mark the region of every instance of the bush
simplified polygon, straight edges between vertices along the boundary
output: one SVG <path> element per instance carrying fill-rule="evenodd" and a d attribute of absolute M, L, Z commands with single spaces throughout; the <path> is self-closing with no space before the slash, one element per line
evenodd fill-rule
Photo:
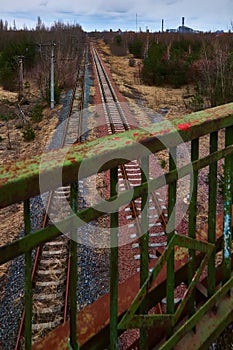
<path fill-rule="evenodd" d="M 116 35 L 114 38 L 114 42 L 118 45 L 120 45 L 118 46 L 122 45 L 122 36 L 120 35 Z"/>
<path fill-rule="evenodd" d="M 36 104 L 33 109 L 31 114 L 31 118 L 33 122 L 38 122 L 42 121 L 43 117 L 43 109 L 42 105 L 38 104 Z"/>
<path fill-rule="evenodd" d="M 14 120 L 16 116 L 14 113 L 10 112 L 4 114 L 0 114 L 0 120 L 4 121 L 8 122 L 6 121 Z"/>
<path fill-rule="evenodd" d="M 17 85 L 17 75 L 16 71 L 13 70 L 10 65 L 7 62 L 3 65 L 2 66 L 0 62 L 0 82 L 3 88 L 4 89 L 10 91 L 16 91 L 18 86 Z"/>
<path fill-rule="evenodd" d="M 176 58 L 178 59 L 171 60 L 167 62 L 167 73 L 165 81 L 165 83 L 171 84 L 173 88 L 179 88 L 183 86 L 188 83 L 188 63 L 184 60 L 180 59 Z"/>
<path fill-rule="evenodd" d="M 130 58 L 129 61 L 129 66 L 131 67 L 135 67 L 136 63 L 136 60 L 134 58 Z"/>
<path fill-rule="evenodd" d="M 23 128 L 23 124 L 16 124 L 15 127 L 17 129 L 22 129 Z"/>
<path fill-rule="evenodd" d="M 166 79 L 167 71 L 167 66 L 164 58 L 166 53 L 166 47 L 164 43 L 156 43 L 154 42 L 149 48 L 147 56 L 144 60 L 144 65 L 142 73 L 143 78 L 144 82 L 150 85 L 160 85 L 164 83 Z"/>
<path fill-rule="evenodd" d="M 139 39 L 135 38 L 132 42 L 130 42 L 128 46 L 129 50 L 130 53 L 134 55 L 134 57 L 138 58 L 142 58 L 143 56 L 143 41 L 142 41 Z"/>
<path fill-rule="evenodd" d="M 23 135 L 24 141 L 29 142 L 35 139 L 35 133 L 33 129 L 31 128 L 30 124 L 27 124 L 27 125 L 23 131 L 22 133 Z"/>
<path fill-rule="evenodd" d="M 204 100 L 201 94 L 198 90 L 197 88 L 196 91 L 194 95 L 191 100 L 190 105 L 190 106 L 194 111 L 198 111 L 203 109 L 204 105 Z"/>

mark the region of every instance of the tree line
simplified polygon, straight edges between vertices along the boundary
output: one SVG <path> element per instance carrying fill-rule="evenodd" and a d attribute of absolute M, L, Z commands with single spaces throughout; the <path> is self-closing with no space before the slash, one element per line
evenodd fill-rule
<path fill-rule="evenodd" d="M 8 28 L 8 23 L 0 18 L 0 84 L 6 89 L 13 91 L 17 91 L 19 82 L 19 59 L 23 58 L 23 68 L 25 80 L 30 80 L 34 82 L 40 90 L 42 98 L 46 98 L 47 93 L 50 81 L 51 46 L 54 45 L 55 59 L 55 86 L 60 89 L 72 87 L 74 83 L 79 65 L 81 61 L 85 40 L 85 34 L 79 24 L 74 25 L 66 24 L 60 21 L 55 22 L 51 27 L 46 28 L 39 16 L 35 30 L 29 30 L 25 28 L 22 30 L 16 30 L 16 28 Z"/>
<path fill-rule="evenodd" d="M 187 86 L 187 91 L 192 90 L 193 97 L 192 105 L 195 110 L 215 106 L 233 101 L 233 33 L 227 33 L 217 35 L 214 33 L 182 34 L 178 33 L 140 33 L 127 32 L 129 33 L 115 33 L 109 34 L 105 37 L 105 41 L 110 44 L 113 53 L 123 55 L 130 53 L 134 57 L 142 60 L 141 80 L 147 85 L 164 86 L 168 85 L 176 88 Z"/>

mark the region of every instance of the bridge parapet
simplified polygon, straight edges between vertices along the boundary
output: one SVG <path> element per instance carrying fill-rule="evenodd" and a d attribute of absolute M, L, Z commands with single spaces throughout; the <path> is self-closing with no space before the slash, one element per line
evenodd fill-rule
<path fill-rule="evenodd" d="M 101 171 L 111 170 L 111 195 L 108 201 L 112 208 L 110 219 L 112 229 L 111 236 L 111 248 L 109 312 L 101 328 L 95 330 L 95 335 L 86 324 L 86 334 L 79 318 L 77 329 L 79 343 L 84 349 L 90 343 L 97 348 L 103 348 L 110 343 L 111 349 L 117 349 L 118 337 L 125 329 L 140 328 L 140 349 L 146 349 L 156 342 L 162 341 L 162 337 L 148 338 L 148 331 L 155 328 L 165 331 L 166 338 L 160 345 L 160 349 L 172 349 L 175 345 L 181 349 L 181 339 L 200 324 L 201 319 L 214 309 L 217 314 L 219 309 L 222 317 L 213 317 L 214 321 L 205 333 L 198 333 L 200 344 L 208 344 L 228 324 L 233 320 L 233 310 L 231 290 L 233 286 L 232 269 L 232 229 L 233 119 L 233 103 L 191 114 L 173 121 L 173 127 L 165 120 L 146 129 L 137 129 L 91 141 L 81 145 L 77 144 L 47 153 L 45 157 L 34 157 L 25 161 L 2 165 L 0 169 L 0 209 L 24 200 L 25 236 L 0 248 L 0 265 L 25 253 L 27 265 L 32 249 L 69 231 L 71 226 L 76 230 L 85 224 L 104 215 L 102 202 L 96 204 L 94 208 L 90 207 L 73 213 L 57 224 L 53 224 L 36 232 L 30 233 L 30 198 L 41 194 L 41 183 L 43 183 L 43 192 L 53 190 L 61 185 L 61 180 L 58 176 L 62 171 L 62 185 L 72 185 L 72 198 L 77 198 L 78 188 L 73 184 L 96 173 L 96 164 L 101 163 Z M 147 232 L 140 239 L 140 258 L 144 263 L 141 268 L 138 290 L 134 290 L 133 298 L 129 298 L 129 305 L 122 311 L 118 294 L 118 254 L 117 233 L 118 209 L 128 203 L 129 199 L 134 200 L 141 198 L 146 207 L 148 194 L 156 191 L 166 184 L 168 188 L 168 218 L 167 245 L 149 274 L 148 249 L 143 242 Z M 142 181 L 141 185 L 117 194 L 115 188 L 117 181 L 117 167 L 132 160 L 132 153 L 146 165 L 150 156 L 166 148 L 169 152 L 169 171 L 163 175 Z M 175 206 L 177 195 L 177 181 L 187 175 L 192 176 L 192 194 L 190 200 L 188 214 L 189 220 L 187 235 L 178 234 L 175 229 Z M 198 173 L 203 167 L 209 167 L 208 224 L 205 234 L 196 232 Z M 220 236 L 217 215 L 217 163 L 220 159 L 224 161 L 223 184 L 223 211 L 220 223 L 223 232 Z M 190 162 L 184 166 L 178 167 L 175 161 L 178 147 L 190 142 Z M 174 291 L 178 283 L 185 278 L 188 288 L 177 309 L 174 300 Z M 199 154 L 199 139 L 209 134 L 209 154 L 201 158 Z M 166 312 L 161 314 L 147 312 L 154 306 L 161 302 L 162 298 L 166 298 Z M 220 273 L 216 270 L 215 261 L 216 253 L 221 250 L 223 259 Z M 25 295 L 32 297 L 32 281 L 28 277 L 25 281 Z M 76 288 L 70 279 L 70 289 L 74 291 L 71 296 L 72 302 L 76 303 Z M 204 284 L 200 282 L 202 273 L 207 266 L 208 276 Z M 222 147 L 218 141 L 218 135 L 220 131 L 224 134 L 225 143 Z M 198 303 L 197 290 L 205 290 L 205 297 Z M 163 278 L 158 281 L 159 275 L 164 268 L 166 272 L 166 284 Z M 72 329 L 76 329 L 76 320 L 72 316 L 69 324 Z M 30 323 L 31 312 L 26 310 L 26 325 Z M 178 327 L 179 323 L 184 316 L 184 312 L 190 318 Z M 98 337 L 104 329 L 108 331 L 103 340 Z M 77 264 L 74 259 L 73 269 L 77 270 Z M 182 265 L 178 260 L 182 254 Z M 78 175 L 82 166 L 82 176 Z M 34 345 L 35 350 L 41 346 Z M 71 343 L 74 332 L 71 332 Z M 153 294 L 153 303 L 150 301 Z"/>

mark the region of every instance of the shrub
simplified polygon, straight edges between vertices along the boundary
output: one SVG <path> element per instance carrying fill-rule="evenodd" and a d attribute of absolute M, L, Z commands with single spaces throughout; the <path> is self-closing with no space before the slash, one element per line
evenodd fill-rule
<path fill-rule="evenodd" d="M 15 127 L 17 129 L 22 129 L 23 128 L 23 124 L 16 124 Z"/>
<path fill-rule="evenodd" d="M 15 119 L 15 114 L 11 112 L 7 112 L 9 113 L 1 114 L 0 115 L 0 120 L 4 121 L 8 122 L 7 121 Z"/>
<path fill-rule="evenodd" d="M 204 105 L 204 100 L 200 93 L 197 90 L 191 100 L 190 105 L 190 106 L 194 111 L 198 111 L 203 109 Z"/>
<path fill-rule="evenodd" d="M 150 85 L 160 85 L 164 83 L 166 79 L 167 71 L 167 66 L 164 58 L 166 54 L 166 47 L 164 43 L 155 43 L 155 42 L 149 47 L 147 56 L 144 60 L 144 65 L 142 73 L 143 78 L 144 82 Z"/>
<path fill-rule="evenodd" d="M 135 67 L 136 63 L 136 60 L 134 58 L 130 58 L 129 61 L 129 66 L 131 67 Z"/>
<path fill-rule="evenodd" d="M 17 76 L 16 71 L 14 71 L 8 63 L 9 62 L 5 62 L 4 66 L 3 64 L 2 66 L 0 62 L 0 82 L 4 90 L 15 91 L 17 88 Z"/>
<path fill-rule="evenodd" d="M 36 104 L 33 109 L 31 114 L 31 118 L 33 122 L 38 122 L 42 121 L 43 117 L 43 109 L 42 105 L 38 104 Z"/>
<path fill-rule="evenodd" d="M 114 38 L 114 42 L 118 45 L 122 45 L 122 36 L 120 35 L 116 35 Z"/>
<path fill-rule="evenodd" d="M 137 58 L 142 58 L 143 56 L 143 41 L 139 39 L 135 38 L 134 40 L 130 42 L 128 46 L 129 50 L 129 52 L 135 56 Z"/>
<path fill-rule="evenodd" d="M 29 142 L 35 139 L 35 133 L 31 126 L 29 125 L 31 124 L 27 124 L 27 125 L 23 131 L 22 133 L 23 135 L 24 141 L 25 141 Z"/>

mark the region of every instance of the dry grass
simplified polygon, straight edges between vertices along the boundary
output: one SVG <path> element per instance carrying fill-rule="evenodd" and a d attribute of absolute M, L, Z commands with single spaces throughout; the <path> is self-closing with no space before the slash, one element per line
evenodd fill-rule
<path fill-rule="evenodd" d="M 165 108 L 169 109 L 168 119 L 171 120 L 177 117 L 185 115 L 191 112 L 185 106 L 183 100 L 183 94 L 185 94 L 186 88 L 175 89 L 168 87 L 161 87 L 149 86 L 139 83 L 139 79 L 135 77 L 138 75 L 139 65 L 142 65 L 142 60 L 136 58 L 136 63 L 135 67 L 129 67 L 129 59 L 131 55 L 121 57 L 111 56 L 109 47 L 101 40 L 98 41 L 98 46 L 104 54 L 103 58 L 110 69 L 113 78 L 120 91 L 130 103 L 138 103 L 138 99 L 144 106 L 159 112 L 160 109 Z"/>
<path fill-rule="evenodd" d="M 48 141 L 57 124 L 57 117 L 61 106 L 57 106 L 52 113 L 47 107 L 44 111 L 44 115 L 43 119 L 40 123 L 31 125 L 35 128 L 36 138 L 31 142 L 25 142 L 22 135 L 22 129 L 17 129 L 16 125 L 21 123 L 21 119 L 17 115 L 18 111 L 17 104 L 17 95 L 18 94 L 6 91 L 0 88 L 0 115 L 9 112 L 15 116 L 15 118 L 8 121 L 0 120 L 0 134 L 1 138 L 0 147 L 0 165 L 14 161 L 22 160 L 42 153 L 47 141 Z M 23 227 L 23 204 L 15 204 L 0 210 L 0 238 L 1 246 L 17 238 Z M 3 280 L 7 273 L 8 264 L 0 265 L 0 281 Z M 34 94 L 38 96 L 38 92 L 34 91 Z M 10 140 L 11 147 L 9 147 L 9 136 Z M 29 120 L 26 112 L 26 119 Z"/>

